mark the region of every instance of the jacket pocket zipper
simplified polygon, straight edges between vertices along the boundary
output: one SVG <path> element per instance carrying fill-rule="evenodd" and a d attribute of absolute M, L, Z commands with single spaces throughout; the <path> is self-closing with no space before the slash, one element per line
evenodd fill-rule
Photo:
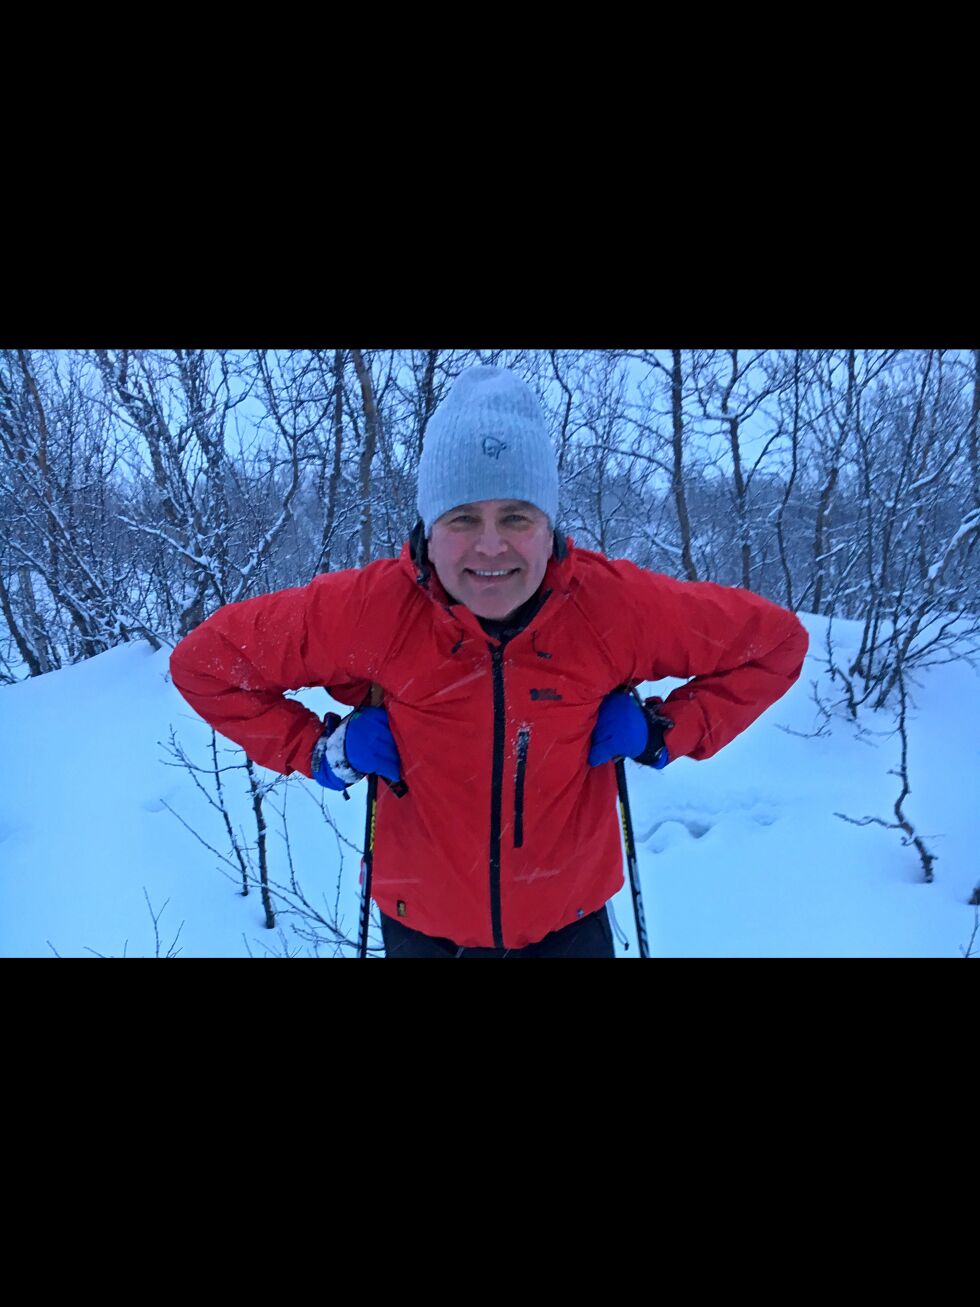
<path fill-rule="evenodd" d="M 519 729 L 517 740 L 517 762 L 515 784 L 514 848 L 522 847 L 523 842 L 523 826 L 525 781 L 527 756 L 530 733 L 530 728 L 525 726 Z"/>

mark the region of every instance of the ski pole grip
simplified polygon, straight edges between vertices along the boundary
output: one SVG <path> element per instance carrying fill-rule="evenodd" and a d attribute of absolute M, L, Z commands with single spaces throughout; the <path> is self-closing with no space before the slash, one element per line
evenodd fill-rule
<path fill-rule="evenodd" d="M 370 706 L 379 707 L 384 707 L 384 693 L 381 686 L 372 682 L 367 702 Z M 407 783 L 403 780 L 393 782 L 387 778 L 382 777 L 390 791 L 398 798 L 403 797 L 408 791 Z"/>

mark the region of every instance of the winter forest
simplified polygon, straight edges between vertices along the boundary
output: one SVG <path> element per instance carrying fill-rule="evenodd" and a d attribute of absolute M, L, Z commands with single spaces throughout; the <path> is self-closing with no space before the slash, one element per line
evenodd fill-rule
<path fill-rule="evenodd" d="M 561 501 L 558 527 L 580 546 L 682 578 L 745 587 L 812 618 L 810 656 L 820 667 L 819 683 L 797 686 L 814 739 L 835 728 L 894 740 L 888 799 L 870 818 L 856 805 L 851 821 L 877 824 L 927 884 L 940 849 L 915 805 L 909 725 L 921 679 L 934 668 L 975 668 L 980 646 L 980 349 L 839 349 L 717 350 L 0 350 L 0 692 L 133 643 L 165 652 L 219 606 L 399 553 L 415 518 L 415 478 L 429 418 L 462 370 L 482 361 L 514 369 L 538 394 L 558 451 Z M 230 820 L 218 739 L 192 758 L 177 734 L 168 741 L 169 762 L 188 769 L 222 831 L 214 856 L 261 898 L 266 927 L 292 926 L 282 949 L 324 953 L 354 930 L 300 884 L 291 856 L 279 867 L 270 832 L 282 816 L 282 785 L 238 756 L 250 825 Z"/>

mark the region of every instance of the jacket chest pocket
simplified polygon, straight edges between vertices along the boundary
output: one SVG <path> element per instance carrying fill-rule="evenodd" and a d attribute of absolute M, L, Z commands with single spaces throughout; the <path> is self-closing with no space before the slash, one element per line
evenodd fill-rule
<path fill-rule="evenodd" d="M 516 764 L 514 798 L 514 848 L 523 846 L 524 826 L 524 808 L 527 762 L 531 731 L 530 725 L 522 725 L 518 731 L 516 749 Z"/>

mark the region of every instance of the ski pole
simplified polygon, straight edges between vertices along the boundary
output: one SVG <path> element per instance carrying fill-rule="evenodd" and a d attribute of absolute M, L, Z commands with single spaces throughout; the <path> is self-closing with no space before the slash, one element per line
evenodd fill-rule
<path fill-rule="evenodd" d="M 360 917 L 359 958 L 367 958 L 367 942 L 371 908 L 371 888 L 377 809 L 378 775 L 373 773 L 367 776 L 366 822 L 361 870 L 362 891 Z M 383 706 L 383 689 L 374 682 L 362 706 Z M 408 790 L 405 780 L 393 782 L 385 778 L 385 783 L 396 797 L 403 797 Z"/>
<path fill-rule="evenodd" d="M 371 879 L 373 860 L 378 778 L 376 774 L 370 774 L 367 779 L 368 783 L 366 810 L 366 824 L 364 840 L 364 850 L 361 865 L 362 895 L 361 899 L 359 957 L 366 958 L 371 902 Z"/>
<path fill-rule="evenodd" d="M 359 957 L 366 958 L 371 906 L 371 885 L 376 823 L 378 778 L 373 772 L 367 778 L 366 822 L 364 841 L 364 849 L 361 866 L 362 895 L 361 899 Z M 378 706 L 383 705 L 383 691 L 379 685 L 372 683 L 364 704 Z"/>
<path fill-rule="evenodd" d="M 641 957 L 648 958 L 650 955 L 642 903 L 642 897 L 625 770 L 625 761 L 621 757 L 615 764 L 618 787 L 621 819 L 632 894 L 640 953 Z"/>
<path fill-rule="evenodd" d="M 624 759 L 620 758 L 615 765 L 619 797 L 621 820 L 630 879 L 640 956 L 648 958 L 650 954 L 642 902 L 642 895 L 627 784 Z M 631 694 L 638 705 L 643 709 L 644 705 L 635 685 L 625 684 L 622 689 Z"/>

